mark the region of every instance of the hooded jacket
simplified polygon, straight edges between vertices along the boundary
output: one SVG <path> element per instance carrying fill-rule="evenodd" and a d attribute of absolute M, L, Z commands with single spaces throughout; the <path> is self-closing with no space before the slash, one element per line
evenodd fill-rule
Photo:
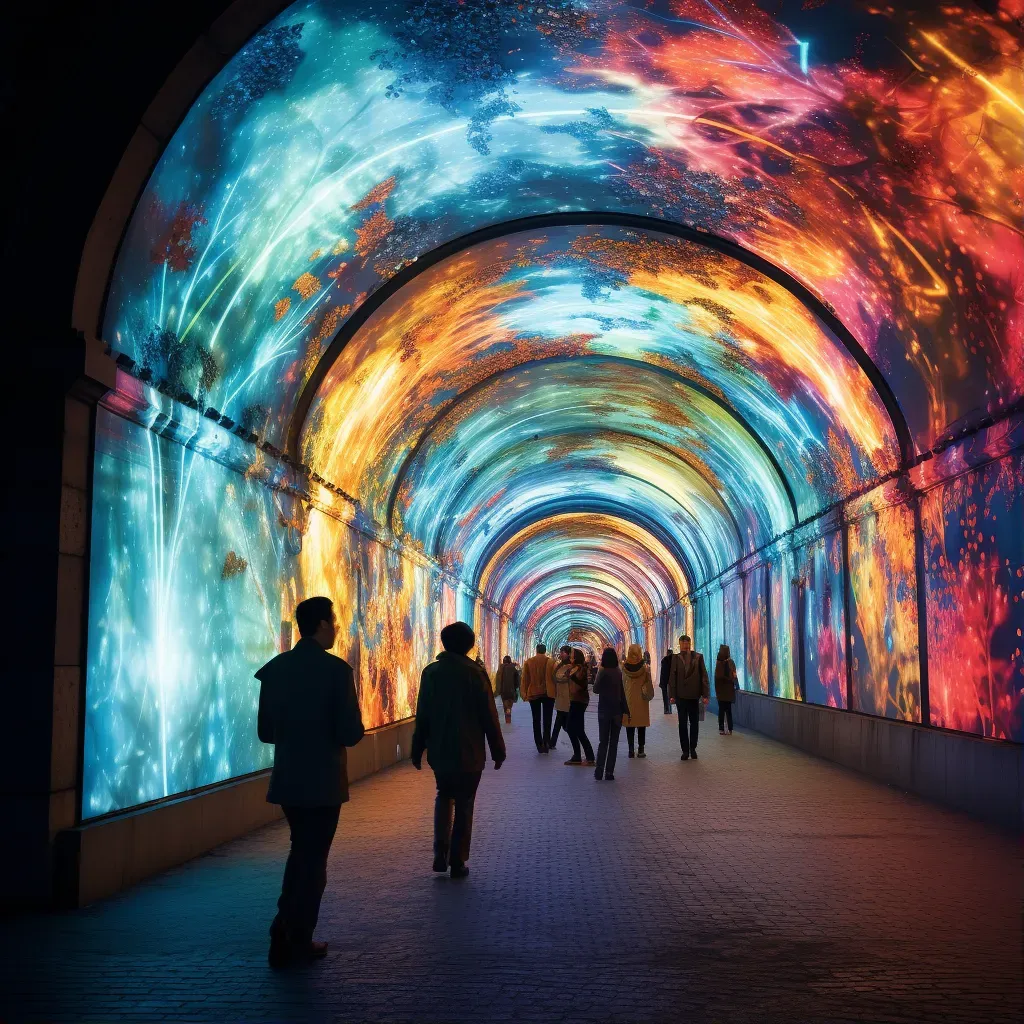
<path fill-rule="evenodd" d="M 653 687 L 649 666 L 642 661 L 641 646 L 632 643 L 626 651 L 626 660 L 622 666 L 622 674 L 625 697 L 630 713 L 623 715 L 622 725 L 628 727 L 649 727 L 651 723 L 649 704 L 643 697 L 641 692 L 645 683 L 649 683 Z"/>
<path fill-rule="evenodd" d="M 736 666 L 731 657 L 730 646 L 723 644 L 720 646 L 715 671 L 715 689 L 716 697 L 719 701 L 734 702 L 736 698 L 737 678 Z"/>

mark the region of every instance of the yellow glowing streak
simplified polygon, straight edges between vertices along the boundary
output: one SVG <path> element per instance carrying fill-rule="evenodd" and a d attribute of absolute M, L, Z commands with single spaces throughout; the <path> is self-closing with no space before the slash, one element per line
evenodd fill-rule
<path fill-rule="evenodd" d="M 811 157 L 805 157 L 784 148 L 759 136 L 744 131 L 726 123 L 716 121 L 702 115 L 694 118 L 694 123 L 705 124 L 718 128 L 777 151 L 796 161 L 806 163 L 814 169 L 821 172 L 820 162 Z"/>
<path fill-rule="evenodd" d="M 942 44 L 932 34 L 923 32 L 921 34 L 924 39 L 950 60 L 953 64 L 986 87 L 990 92 L 1016 111 L 1024 117 L 1024 108 L 1013 97 L 998 86 L 987 77 Z"/>
<path fill-rule="evenodd" d="M 948 287 L 908 238 L 904 235 L 882 216 L 876 214 L 879 220 L 897 238 L 902 242 L 932 279 L 935 285 L 934 289 L 922 289 L 921 293 L 928 296 L 939 297 L 948 297 Z M 862 206 L 863 211 L 876 236 L 884 244 L 884 240 L 866 207 Z"/>

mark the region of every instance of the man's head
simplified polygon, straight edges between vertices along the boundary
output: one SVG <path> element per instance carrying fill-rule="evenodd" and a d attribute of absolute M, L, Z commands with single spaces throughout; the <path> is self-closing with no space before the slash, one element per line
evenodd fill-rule
<path fill-rule="evenodd" d="M 536 647 L 536 654 L 546 654 L 546 645 L 542 643 L 538 643 Z"/>
<path fill-rule="evenodd" d="M 505 655 L 503 659 L 503 664 L 511 664 L 512 660 L 510 656 L 509 655 Z"/>
<path fill-rule="evenodd" d="M 295 616 L 300 636 L 314 640 L 326 650 L 330 650 L 334 645 L 336 637 L 336 622 L 332 602 L 328 597 L 316 596 L 300 602 L 295 609 Z"/>
<path fill-rule="evenodd" d="M 465 622 L 459 621 L 446 626 L 441 630 L 440 637 L 443 648 L 447 652 L 465 656 L 475 646 L 475 634 L 471 627 Z"/>
<path fill-rule="evenodd" d="M 569 663 L 571 659 L 572 649 L 568 646 L 562 646 L 560 649 L 560 659 L 561 663 L 565 664 Z"/>
<path fill-rule="evenodd" d="M 688 635 L 682 634 L 679 639 L 679 649 L 681 653 L 688 653 L 691 649 L 691 639 Z"/>

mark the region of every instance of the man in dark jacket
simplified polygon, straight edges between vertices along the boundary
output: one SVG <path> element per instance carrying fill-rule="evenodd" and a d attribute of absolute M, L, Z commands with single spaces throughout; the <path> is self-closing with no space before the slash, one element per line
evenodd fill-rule
<path fill-rule="evenodd" d="M 673 653 L 670 648 L 661 661 L 659 682 L 659 686 L 662 690 L 663 697 L 664 713 L 669 716 L 671 713 L 670 699 L 668 689 L 668 680 L 672 665 Z"/>
<path fill-rule="evenodd" d="M 492 693 L 486 676 L 467 655 L 475 643 L 475 635 L 468 623 L 456 622 L 445 627 L 440 633 L 444 652 L 422 672 L 412 746 L 412 764 L 420 771 L 424 750 L 435 774 L 437 789 L 434 820 L 434 871 L 443 872 L 449 868 L 453 879 L 467 876 L 475 796 L 485 763 L 485 736 L 496 769 L 500 768 L 507 755 Z"/>
<path fill-rule="evenodd" d="M 696 750 L 699 726 L 700 702 L 707 703 L 710 691 L 708 675 L 702 653 L 691 651 L 691 638 L 685 634 L 680 637 L 679 644 L 680 651 L 673 659 L 669 675 L 668 691 L 670 698 L 677 704 L 680 743 L 682 750 L 681 760 L 698 759 Z M 687 733 L 687 724 L 689 724 L 689 737 Z"/>
<path fill-rule="evenodd" d="M 300 639 L 293 649 L 277 656 L 255 673 L 261 684 L 258 714 L 258 739 L 276 747 L 267 800 L 281 805 L 290 827 L 291 847 L 285 869 L 277 915 L 271 926 L 270 965 L 276 968 L 325 956 L 328 943 L 312 941 L 326 880 L 327 859 L 339 819 L 340 805 L 348 800 L 347 747 L 359 743 L 364 731 L 351 668 L 345 661 L 327 652 L 335 643 L 336 624 L 332 603 L 327 597 L 314 597 L 300 603 L 295 610 Z"/>

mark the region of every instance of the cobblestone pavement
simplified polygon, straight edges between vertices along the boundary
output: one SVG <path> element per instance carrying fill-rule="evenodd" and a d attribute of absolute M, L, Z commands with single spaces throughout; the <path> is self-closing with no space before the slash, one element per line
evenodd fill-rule
<path fill-rule="evenodd" d="M 506 733 L 511 755 L 501 771 L 487 770 L 478 799 L 470 879 L 458 883 L 430 872 L 431 775 L 404 764 L 354 785 L 335 841 L 318 935 L 332 943 L 325 963 L 278 975 L 266 968 L 266 938 L 286 850 L 285 827 L 275 824 L 119 896 L 76 913 L 41 915 L 0 922 L 0 1020 L 351 1021 L 781 1021 L 1022 1021 L 1021 861 L 1018 840 L 746 731 L 722 738 L 709 720 L 696 762 L 679 762 L 675 722 L 656 713 L 645 760 L 627 760 L 622 736 L 616 782 L 598 784 L 586 769 L 563 767 L 569 744 L 544 757 L 532 749 L 528 709 L 519 703 Z"/>

